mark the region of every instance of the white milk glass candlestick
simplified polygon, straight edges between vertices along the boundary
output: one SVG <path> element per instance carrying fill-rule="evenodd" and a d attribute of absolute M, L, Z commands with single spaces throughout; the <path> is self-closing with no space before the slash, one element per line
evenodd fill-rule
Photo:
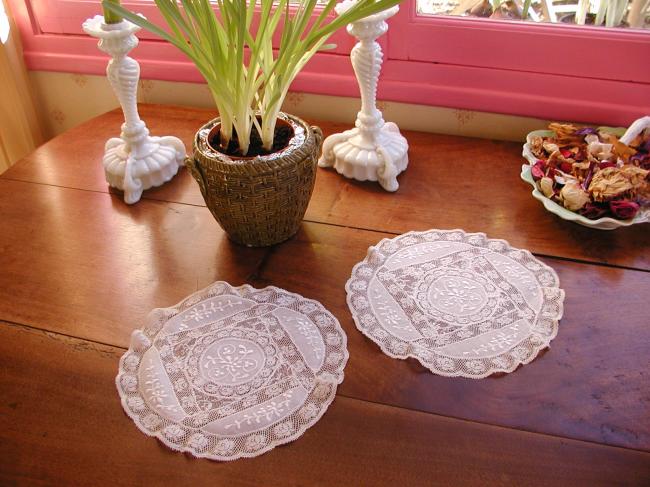
<path fill-rule="evenodd" d="M 347 28 L 348 32 L 359 40 L 351 52 L 351 60 L 360 87 L 361 99 L 361 109 L 358 113 L 354 129 L 329 136 L 323 144 L 323 152 L 319 162 L 319 167 L 334 167 L 338 172 L 346 177 L 362 181 L 377 181 L 386 190 L 392 192 L 398 190 L 397 176 L 408 166 L 408 143 L 400 133 L 397 125 L 391 122 L 386 123 L 376 105 L 376 90 L 383 56 L 381 48 L 376 39 L 387 32 L 388 28 L 386 20 L 399 12 L 396 6 L 382 12 L 349 24 Z M 352 2 L 347 1 L 337 5 L 336 10 L 339 14 L 348 9 Z"/>
<path fill-rule="evenodd" d="M 160 185 L 168 181 L 175 175 L 182 164 L 186 153 L 183 143 L 176 137 L 151 137 L 145 123 L 140 119 L 137 107 L 137 87 L 140 75 L 139 63 L 126 55 L 138 45 L 138 39 L 134 34 L 141 28 L 125 20 L 114 24 L 105 24 L 103 16 L 96 16 L 83 22 L 83 28 L 86 33 L 99 39 L 99 49 L 109 54 L 112 58 L 107 67 L 107 77 L 120 103 L 125 119 L 119 138 L 111 138 L 106 142 L 103 162 L 106 179 L 109 185 L 124 191 L 124 201 L 129 204 L 136 203 L 141 197 L 143 190 Z"/>

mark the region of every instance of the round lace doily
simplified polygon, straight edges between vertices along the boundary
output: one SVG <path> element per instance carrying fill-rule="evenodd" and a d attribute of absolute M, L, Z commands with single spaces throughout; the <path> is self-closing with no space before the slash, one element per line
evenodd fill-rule
<path fill-rule="evenodd" d="M 116 382 L 124 410 L 145 434 L 156 437 L 172 449 L 215 460 L 232 460 L 242 457 L 253 457 L 298 438 L 304 431 L 318 421 L 334 398 L 338 384 L 343 381 L 343 370 L 348 358 L 345 334 L 336 318 L 319 303 L 274 287 L 258 290 L 246 285 L 236 288 L 224 282 L 217 282 L 187 298 L 174 307 L 155 310 L 149 315 L 145 329 L 133 331 L 129 350 L 121 358 Z"/>
<path fill-rule="evenodd" d="M 414 357 L 433 372 L 440 375 L 482 378 L 496 372 L 511 372 L 520 364 L 529 363 L 555 337 L 563 310 L 564 291 L 558 288 L 559 280 L 554 270 L 537 259 L 528 251 L 511 248 L 506 241 L 489 239 L 482 233 L 468 234 L 460 230 L 433 230 L 425 232 L 411 232 L 392 239 L 383 239 L 376 247 L 370 247 L 366 258 L 355 266 L 346 287 L 348 304 L 358 329 L 381 347 L 383 352 L 394 358 Z"/>

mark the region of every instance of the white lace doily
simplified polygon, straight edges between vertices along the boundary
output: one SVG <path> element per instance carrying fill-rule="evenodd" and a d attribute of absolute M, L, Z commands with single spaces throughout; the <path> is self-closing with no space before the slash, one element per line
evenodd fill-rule
<path fill-rule="evenodd" d="M 425 232 L 411 232 L 392 239 L 383 239 L 376 247 L 370 247 L 366 258 L 355 266 L 346 287 L 348 304 L 358 329 L 381 347 L 382 351 L 394 358 L 414 357 L 433 372 L 440 375 L 482 378 L 496 372 L 511 372 L 520 364 L 530 362 L 557 334 L 558 322 L 563 312 L 564 291 L 558 288 L 559 280 L 554 270 L 537 259 L 528 251 L 511 248 L 506 241 L 489 239 L 482 233 L 467 234 L 461 230 L 432 230 Z"/>
<path fill-rule="evenodd" d="M 274 287 L 258 290 L 246 285 L 235 288 L 224 282 L 218 282 L 192 295 L 174 307 L 155 310 L 149 315 L 145 329 L 133 331 L 129 350 L 121 358 L 116 382 L 124 410 L 145 434 L 156 437 L 172 449 L 215 460 L 232 460 L 242 457 L 253 457 L 297 438 L 320 419 L 334 398 L 337 387 L 343 380 L 343 370 L 348 358 L 345 334 L 336 318 L 319 303 Z"/>

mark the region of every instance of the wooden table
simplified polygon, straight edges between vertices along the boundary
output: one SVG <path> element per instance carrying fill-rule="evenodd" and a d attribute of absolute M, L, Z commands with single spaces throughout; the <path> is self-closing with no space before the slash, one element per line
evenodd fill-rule
<path fill-rule="evenodd" d="M 588 229 L 557 219 L 530 196 L 530 188 L 519 180 L 520 144 L 407 132 L 411 161 L 396 194 L 384 193 L 377 184 L 350 182 L 330 170 L 319 170 L 316 188 L 301 231 L 292 240 L 272 248 L 250 249 L 231 244 L 205 207 L 196 184 L 184 170 L 166 186 L 146 192 L 139 204 L 128 206 L 107 188 L 100 163 L 104 141 L 118 131 L 122 114 L 113 111 L 55 138 L 0 176 L 0 485 L 533 485 L 650 485 L 650 233 L 648 224 L 609 232 Z M 170 305 L 216 280 L 261 287 L 270 283 L 320 301 L 337 316 L 348 336 L 350 356 L 340 393 L 324 417 L 298 440 L 254 459 L 223 463 L 199 460 L 171 451 L 138 431 L 122 411 L 114 383 L 118 360 L 129 342 L 130 333 L 152 308 Z M 354 264 L 365 256 L 368 247 L 386 236 L 431 228 L 460 228 L 507 240 L 514 246 L 529 249 L 557 270 L 566 295 L 565 314 L 551 349 L 513 373 L 481 380 L 444 378 L 434 375 L 414 361 L 391 360 L 357 331 L 345 303 L 344 285 Z M 197 127 L 212 115 L 208 111 L 144 105 L 140 111 L 154 134 L 179 134 L 188 146 Z M 347 128 L 340 124 L 322 123 L 325 134 Z"/>

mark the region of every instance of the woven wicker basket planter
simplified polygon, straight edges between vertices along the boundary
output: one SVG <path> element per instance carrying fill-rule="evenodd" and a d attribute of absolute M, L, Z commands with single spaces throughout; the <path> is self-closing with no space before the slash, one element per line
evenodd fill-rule
<path fill-rule="evenodd" d="M 286 148 L 270 155 L 251 158 L 233 158 L 214 150 L 208 142 L 208 137 L 213 128 L 219 124 L 219 117 L 204 125 L 196 134 L 193 146 L 193 158 L 186 159 L 186 165 L 199 185 L 206 204 L 217 221 L 233 241 L 248 246 L 267 246 L 282 242 L 293 236 L 299 229 L 311 196 L 315 181 L 317 161 L 321 151 L 322 133 L 319 127 L 309 125 L 304 121 L 291 115 L 280 113 L 279 118 L 287 122 L 293 128 L 294 134 Z"/>

